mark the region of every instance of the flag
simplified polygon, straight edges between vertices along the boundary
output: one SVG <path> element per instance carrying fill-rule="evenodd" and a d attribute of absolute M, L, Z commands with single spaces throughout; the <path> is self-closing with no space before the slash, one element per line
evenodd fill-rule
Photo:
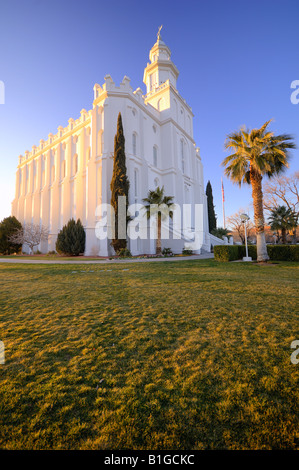
<path fill-rule="evenodd" d="M 224 190 L 223 181 L 221 177 L 221 182 L 222 188 L 221 186 L 222 194 L 222 201 L 224 202 L 225 201 L 224 194 Z"/>

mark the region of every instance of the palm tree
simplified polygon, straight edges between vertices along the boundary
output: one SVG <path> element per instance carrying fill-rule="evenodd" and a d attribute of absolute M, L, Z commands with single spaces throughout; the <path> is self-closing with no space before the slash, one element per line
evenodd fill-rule
<path fill-rule="evenodd" d="M 145 202 L 144 208 L 146 211 L 146 215 L 148 219 L 152 216 L 157 214 L 157 227 L 156 250 L 156 255 L 162 255 L 161 244 L 161 222 L 169 215 L 172 219 L 173 213 L 169 211 L 173 203 L 173 196 L 164 196 L 164 185 L 162 188 L 158 187 L 154 190 L 149 190 L 148 197 L 143 199 L 144 204 Z"/>
<path fill-rule="evenodd" d="M 288 162 L 290 155 L 288 150 L 297 148 L 289 134 L 275 135 L 267 129 L 271 121 L 270 119 L 259 129 L 247 130 L 243 128 L 228 135 L 225 142 L 225 148 L 233 151 L 233 153 L 224 159 L 221 165 L 225 167 L 225 175 L 240 186 L 243 182 L 251 185 L 254 210 L 254 218 L 257 240 L 257 261 L 267 261 L 269 258 L 266 245 L 264 229 L 263 199 L 262 186 L 262 180 L 264 176 L 270 178 L 282 172 L 288 166 Z"/>
<path fill-rule="evenodd" d="M 221 239 L 225 236 L 225 237 L 229 237 L 231 234 L 231 232 L 226 228 L 219 227 L 217 228 L 212 229 L 211 234 Z"/>
<path fill-rule="evenodd" d="M 285 206 L 279 206 L 273 209 L 269 218 L 268 219 L 270 223 L 271 230 L 278 231 L 280 230 L 281 232 L 282 243 L 285 244 L 286 242 L 286 235 L 288 230 L 294 229 L 297 225 L 297 220 L 298 216 L 289 208 Z"/>

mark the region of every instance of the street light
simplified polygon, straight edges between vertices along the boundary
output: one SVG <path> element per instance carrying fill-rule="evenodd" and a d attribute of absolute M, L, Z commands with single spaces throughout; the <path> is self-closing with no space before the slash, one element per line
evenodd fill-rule
<path fill-rule="evenodd" d="M 247 256 L 243 257 L 243 261 L 252 261 L 252 258 L 248 256 L 248 252 L 247 237 L 247 221 L 251 218 L 246 214 L 244 212 L 240 217 L 243 224 L 244 222 L 245 234 L 245 241 L 246 251 L 246 255 Z"/>

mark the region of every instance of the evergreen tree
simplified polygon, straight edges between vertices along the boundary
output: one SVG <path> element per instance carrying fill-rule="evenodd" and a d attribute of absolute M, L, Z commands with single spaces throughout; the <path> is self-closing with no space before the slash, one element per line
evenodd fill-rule
<path fill-rule="evenodd" d="M 21 249 L 22 243 L 15 243 L 10 240 L 10 237 L 16 233 L 17 231 L 22 229 L 21 223 L 14 216 L 10 216 L 3 219 L 0 223 L 0 253 L 7 255 L 17 252 Z"/>
<path fill-rule="evenodd" d="M 129 181 L 127 175 L 125 149 L 125 139 L 123 131 L 121 112 L 119 113 L 117 123 L 117 132 L 114 141 L 114 154 L 113 173 L 110 186 L 111 190 L 111 204 L 115 212 L 115 231 L 114 238 L 111 243 L 116 253 L 118 253 L 121 249 L 125 249 L 127 245 L 126 237 L 125 239 L 119 238 L 118 215 L 118 196 L 126 196 L 126 213 L 127 215 L 129 188 Z M 128 217 L 125 221 L 127 229 Z"/>
<path fill-rule="evenodd" d="M 216 229 L 217 223 L 217 221 L 215 211 L 215 207 L 213 203 L 213 198 L 212 187 L 210 181 L 208 181 L 206 188 L 207 203 L 208 209 L 208 213 L 209 231 L 211 234 L 212 230 Z"/>
<path fill-rule="evenodd" d="M 79 218 L 76 223 L 75 219 L 71 219 L 61 230 L 58 234 L 56 245 L 56 251 L 61 254 L 69 255 L 73 256 L 77 256 L 85 252 L 85 241 L 86 237 L 84 228 Z"/>

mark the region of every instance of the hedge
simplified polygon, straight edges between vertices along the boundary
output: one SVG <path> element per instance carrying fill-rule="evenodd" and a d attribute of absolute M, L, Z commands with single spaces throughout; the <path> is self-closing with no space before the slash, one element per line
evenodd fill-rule
<path fill-rule="evenodd" d="M 239 254 L 238 245 L 217 245 L 215 246 L 214 247 L 214 258 L 218 261 L 231 261 L 238 260 L 239 258 Z"/>
<path fill-rule="evenodd" d="M 267 245 L 267 249 L 270 260 L 281 261 L 299 261 L 299 245 Z M 245 245 L 218 245 L 214 247 L 214 256 L 217 261 L 232 261 L 242 259 L 246 254 L 246 249 Z M 257 253 L 255 245 L 248 245 L 248 256 L 255 260 L 257 259 Z"/>
<path fill-rule="evenodd" d="M 268 247 L 267 245 L 268 254 L 271 260 L 288 261 L 299 261 L 299 245 L 269 245 Z"/>

